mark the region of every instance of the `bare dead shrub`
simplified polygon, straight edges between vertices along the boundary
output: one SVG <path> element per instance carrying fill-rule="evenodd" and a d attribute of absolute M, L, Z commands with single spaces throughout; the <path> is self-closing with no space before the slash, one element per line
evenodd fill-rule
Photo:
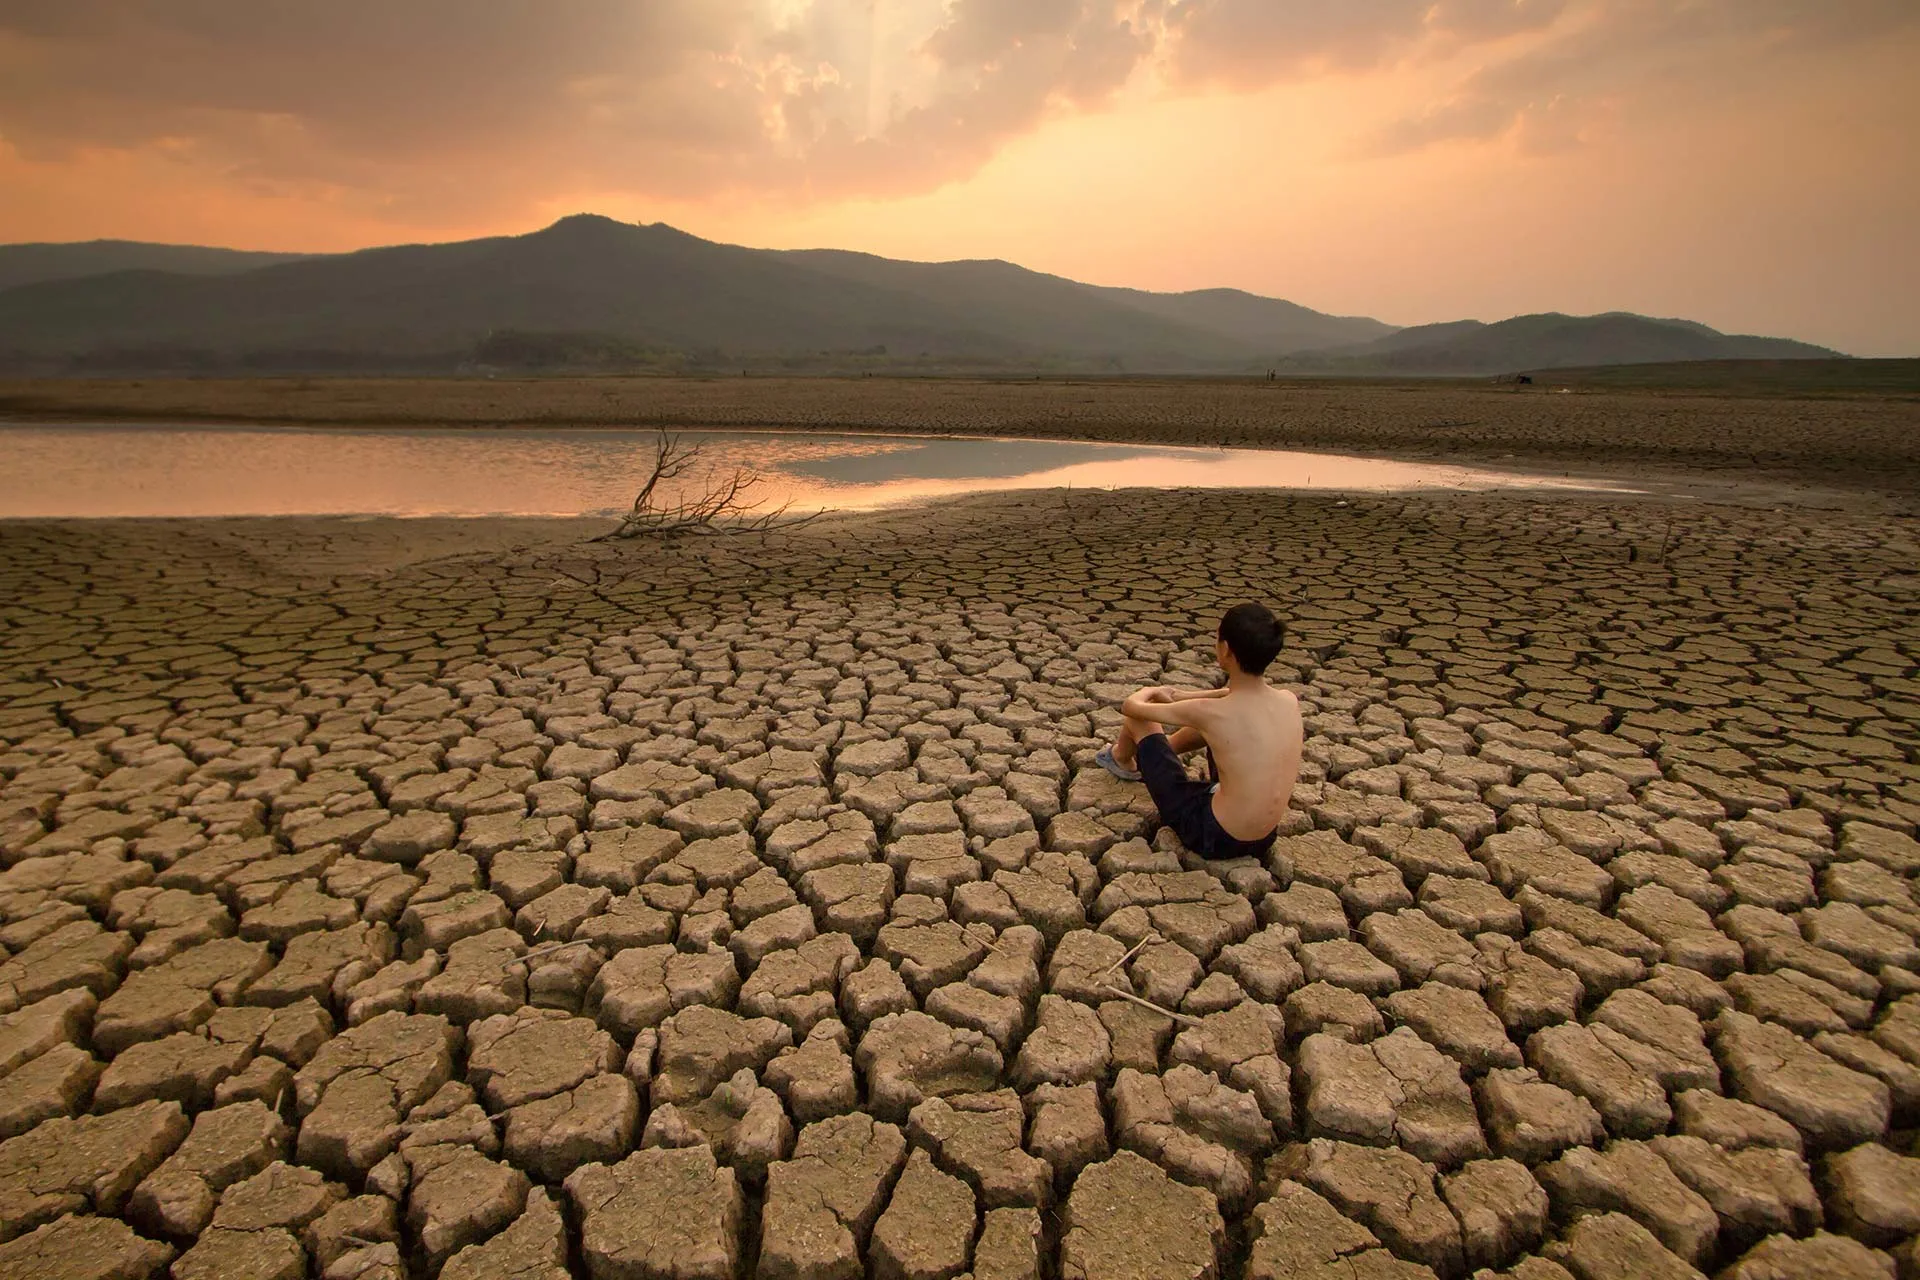
<path fill-rule="evenodd" d="M 726 473 L 712 472 L 696 487 L 669 498 L 675 482 L 697 471 L 704 446 L 661 431 L 655 447 L 655 457 L 650 474 L 618 527 L 592 540 L 601 541 L 646 537 L 664 538 L 688 534 L 723 534 L 756 533 L 797 526 L 816 518 L 819 513 L 788 518 L 789 502 L 765 511 L 765 499 L 755 500 L 752 493 L 766 483 L 766 478 L 748 466 L 739 466 Z"/>

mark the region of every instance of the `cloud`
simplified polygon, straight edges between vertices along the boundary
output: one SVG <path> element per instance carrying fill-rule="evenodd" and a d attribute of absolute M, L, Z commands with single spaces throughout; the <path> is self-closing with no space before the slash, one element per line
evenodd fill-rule
<path fill-rule="evenodd" d="M 1486 60 L 1421 112 L 1399 119 L 1360 143 L 1359 152 L 1376 157 L 1393 156 L 1447 142 L 1512 138 L 1522 153 L 1540 154 L 1579 146 L 1592 129 L 1615 116 L 1621 104 L 1657 90 L 1710 95 L 1741 75 L 1786 74 L 1782 60 L 1877 39 L 1904 27 L 1920 27 L 1920 6 L 1905 0 L 1590 0 L 1565 6 L 1564 17 L 1524 47 Z"/>
<path fill-rule="evenodd" d="M 1450 88 L 1424 109 L 1360 142 L 1367 155 L 1390 155 L 1453 141 L 1511 137 L 1528 150 L 1571 145 L 1608 102 L 1659 75 L 1683 74 L 1706 59 L 1845 44 L 1920 18 L 1913 0 L 560 0 L 167 0 L 10 0 L 0 11 L 0 145 L 45 164 L 103 151 L 158 156 L 205 181 L 276 196 L 326 201 L 403 223 L 483 222 L 570 192 L 616 191 L 663 198 L 763 197 L 804 200 L 917 193 L 970 175 L 1008 143 L 1062 113 L 1100 111 L 1128 90 L 1177 94 L 1251 90 L 1329 73 L 1362 74 L 1414 64 L 1464 67 Z"/>
<path fill-rule="evenodd" d="M 1169 9 L 1165 22 L 1173 79 L 1182 84 L 1219 84 L 1252 89 L 1312 72 L 1369 70 L 1421 52 L 1487 42 L 1550 26 L 1567 6 L 1567 0 L 1346 0 L 1185 0 Z"/>
<path fill-rule="evenodd" d="M 1095 109 L 1113 95 L 1155 45 L 1135 17 L 1151 0 L 531 0 L 247 0 L 168 0 L 16 0 L 0 11 L 0 138 L 26 158 L 49 162 L 94 149 L 159 149 L 220 176 L 271 187 L 363 192 L 404 213 L 413 204 L 436 214 L 464 188 L 468 200 L 510 198 L 529 184 L 693 196 L 729 190 L 831 195 L 899 193 L 962 176 L 1056 110 Z"/>

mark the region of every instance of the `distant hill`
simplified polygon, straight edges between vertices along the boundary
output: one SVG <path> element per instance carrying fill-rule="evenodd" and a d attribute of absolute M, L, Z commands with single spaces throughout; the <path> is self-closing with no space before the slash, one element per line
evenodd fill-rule
<path fill-rule="evenodd" d="M 70 279 L 130 270 L 151 270 L 193 275 L 227 275 L 311 256 L 296 254 L 240 251 L 227 249 L 111 240 L 83 242 L 0 245 L 0 291 L 44 281 Z"/>
<path fill-rule="evenodd" d="M 581 214 L 529 235 L 313 257 L 220 276 L 132 270 L 29 284 L 0 292 L 0 364 L 55 369 L 292 369 L 730 365 L 772 360 L 862 359 L 874 365 L 951 362 L 997 367 L 1142 371 L 1252 369 L 1285 354 L 1255 335 L 1191 323 L 1139 304 L 1129 291 L 1103 290 L 999 262 L 911 263 L 836 251 L 778 252 L 715 244 L 662 225 L 638 226 Z M 1296 329 L 1321 344 L 1352 333 L 1354 323 L 1331 317 L 1316 331 L 1309 310 L 1257 298 L 1289 314 Z"/>
<path fill-rule="evenodd" d="M 1559 364 L 1833 353 L 1777 339 L 1730 339 L 1703 326 L 1631 316 L 1523 317 L 1490 326 L 1471 321 L 1401 331 L 1374 319 L 1330 316 L 1286 301 L 1225 289 L 1169 294 L 1088 285 L 999 261 L 905 262 L 838 250 L 771 251 L 713 243 L 660 224 L 643 226 L 578 214 L 532 234 L 316 256 L 242 254 L 224 250 L 111 242 L 0 247 L 0 368 L 18 372 L 431 372 L 739 369 L 935 372 L 1259 373 L 1271 368 L 1429 374 L 1500 372 Z"/>
<path fill-rule="evenodd" d="M 1249 363 L 1285 351 L 1198 326 L 1110 295 L 1117 293 L 996 260 L 916 263 L 839 250 L 776 251 L 778 259 L 841 282 L 881 292 L 901 302 L 948 318 L 949 324 L 1005 342 L 1026 353 L 1068 355 L 1083 362 L 1107 360 L 1122 368 L 1172 368 Z M 890 354 L 913 355 L 913 343 L 888 345 Z M 1332 324 L 1320 332 L 1337 332 L 1340 326 L 1334 317 L 1319 316 Z"/>
<path fill-rule="evenodd" d="M 1395 327 L 1371 318 L 1331 316 L 1291 302 L 1224 288 L 1168 294 L 1121 288 L 1100 288 L 1096 291 L 1144 311 L 1217 334 L 1250 349 L 1278 354 L 1381 339 L 1396 332 Z"/>
<path fill-rule="evenodd" d="M 1037 349 L 1065 347 L 1104 352 L 1112 345 L 1079 328 L 1096 316 L 1136 329 L 1144 315 L 1158 321 L 1168 341 L 1183 344 L 1199 342 L 1218 359 L 1230 351 L 1248 362 L 1343 343 L 1363 342 L 1395 332 L 1394 327 L 1372 319 L 1331 316 L 1293 303 L 1226 288 L 1168 294 L 1125 288 L 1092 286 L 999 261 L 904 262 L 846 250 L 786 251 L 783 256 L 823 272 L 870 285 L 910 292 L 928 301 L 963 308 L 977 325 L 1012 329 Z"/>
<path fill-rule="evenodd" d="M 1725 334 L 1695 322 L 1613 313 L 1582 317 L 1550 313 L 1515 317 L 1495 324 L 1461 321 L 1403 329 L 1371 342 L 1294 356 L 1289 365 L 1336 371 L 1418 374 L 1491 374 L 1572 367 L 1607 366 L 1709 360 L 1785 360 L 1837 358 L 1841 353 L 1788 339 Z"/>

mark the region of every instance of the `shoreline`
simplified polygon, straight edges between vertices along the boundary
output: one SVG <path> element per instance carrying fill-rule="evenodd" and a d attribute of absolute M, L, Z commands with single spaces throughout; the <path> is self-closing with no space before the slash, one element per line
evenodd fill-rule
<path fill-rule="evenodd" d="M 1576 530 L 1601 518 L 1646 540 L 1649 531 L 1677 522 L 1749 525 L 1755 519 L 1782 517 L 1814 527 L 1879 522 L 1894 538 L 1903 534 L 1920 545 L 1920 505 L 1881 494 L 1835 489 L 1793 493 L 1751 480 L 1733 481 L 1712 494 L 1683 490 L 1702 481 L 1676 476 L 1669 487 L 1637 492 L 1559 489 L 1422 490 L 1402 492 L 1264 489 L 1047 489 L 993 490 L 925 498 L 864 510 L 829 510 L 789 533 L 707 533 L 662 540 L 592 541 L 617 526 L 617 518 L 585 515 L 294 515 L 39 517 L 0 518 L 0 543 L 50 534 L 95 546 L 140 545 L 157 561 L 168 543 L 240 555 L 310 579 L 406 573 L 462 563 L 499 572 L 512 565 L 570 556 L 648 564 L 677 571 L 689 563 L 748 563 L 769 552 L 807 564 L 820 547 L 845 540 L 938 549 L 973 543 L 983 528 L 1023 526 L 1049 542 L 1060 535 L 1050 525 L 1061 517 L 1077 523 L 1083 512 L 1123 512 L 1150 498 L 1151 508 L 1204 509 L 1210 505 L 1241 512 L 1310 511 L 1319 519 L 1340 510 L 1401 510 L 1414 518 L 1478 519 L 1552 518 Z M 915 531 L 903 544 L 902 528 Z"/>
<path fill-rule="evenodd" d="M 391 430 L 748 430 L 798 434 L 893 435 L 1295 450 L 1528 471 L 1723 476 L 1731 472 L 1769 484 L 1801 484 L 1900 495 L 1920 493 L 1920 400 L 1910 397 L 1669 396 L 1653 391 L 1520 389 L 1479 384 L 1307 384 L 1030 382 L 866 379 L 288 379 L 0 380 L 0 431 L 10 424 Z"/>
<path fill-rule="evenodd" d="M 871 506 L 823 508 L 834 515 L 860 515 L 936 506 L 988 495 L 1073 493 L 1158 494 L 1182 492 L 1396 498 L 1455 495 L 1577 500 L 1783 506 L 1900 512 L 1920 511 L 1920 490 L 1901 485 L 1853 483 L 1826 471 L 1691 464 L 1564 459 L 1520 454 L 1452 453 L 1428 448 L 1408 449 L 1305 447 L 1280 443 L 1213 446 L 1177 440 L 1106 441 L 1080 436 L 1006 436 L 922 431 L 779 427 L 695 426 L 681 429 L 683 435 L 715 434 L 993 441 L 1070 444 L 1093 443 L 1206 451 L 1232 449 L 1298 453 L 1333 460 L 1385 461 L 1458 468 L 1523 481 L 1518 483 L 1378 487 L 1312 486 L 1201 486 L 1031 487 L 985 483 L 973 490 L 908 497 Z M 204 515 L 1 515 L 0 523 L 77 520 L 264 520 L 417 521 L 576 520 L 609 525 L 619 516 L 560 511 L 540 512 L 365 512 L 228 513 Z M 0 438 L 12 426 L 121 428 L 140 425 L 188 430 L 409 432 L 413 431 L 512 430 L 551 435 L 587 432 L 645 432 L 652 429 L 593 424 L 574 427 L 536 426 L 440 427 L 286 423 L 96 422 L 10 422 L 0 417 Z"/>

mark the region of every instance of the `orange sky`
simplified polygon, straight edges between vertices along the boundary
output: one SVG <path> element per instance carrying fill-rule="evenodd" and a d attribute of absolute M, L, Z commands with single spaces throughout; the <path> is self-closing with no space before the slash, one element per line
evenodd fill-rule
<path fill-rule="evenodd" d="M 1822 343 L 1859 354 L 1920 354 L 1920 76 L 1920 5 L 1911 0 L 567 0 L 333 0 L 328 5 L 207 0 L 13 0 L 0 13 L 0 241 L 126 238 L 314 251 L 524 231 L 579 209 L 672 224 L 711 238 L 771 247 L 839 246 L 910 258 L 996 257 L 1098 283 L 1172 289 L 1228 285 L 1402 324 L 1539 311 L 1631 310 Z"/>

